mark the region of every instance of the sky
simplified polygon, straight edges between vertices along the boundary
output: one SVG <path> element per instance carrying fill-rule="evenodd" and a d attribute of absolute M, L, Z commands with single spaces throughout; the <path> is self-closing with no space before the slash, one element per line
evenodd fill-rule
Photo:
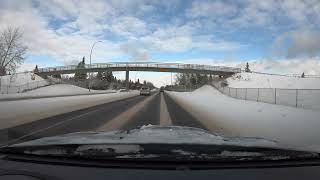
<path fill-rule="evenodd" d="M 0 30 L 10 26 L 19 27 L 24 31 L 23 42 L 29 47 L 25 62 L 20 66 L 19 71 L 32 70 L 36 64 L 40 67 L 76 64 L 85 56 L 88 64 L 90 49 L 93 43 L 97 41 L 103 41 L 95 45 L 92 57 L 92 62 L 97 63 L 123 61 L 138 61 L 195 63 L 241 67 L 248 61 L 251 66 L 251 70 L 284 74 L 293 73 L 320 74 L 320 0 L 270 0 L 266 1 L 248 0 L 235 1 L 227 0 L 90 0 L 0 0 Z M 159 85 L 171 82 L 171 74 L 163 73 L 140 73 L 130 73 L 137 78 L 150 80 Z"/>

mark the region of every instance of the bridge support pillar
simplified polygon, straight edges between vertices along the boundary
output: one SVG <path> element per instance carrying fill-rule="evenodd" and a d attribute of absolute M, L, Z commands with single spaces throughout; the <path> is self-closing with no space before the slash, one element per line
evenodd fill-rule
<path fill-rule="evenodd" d="M 126 70 L 126 90 L 129 90 L 129 70 Z"/>

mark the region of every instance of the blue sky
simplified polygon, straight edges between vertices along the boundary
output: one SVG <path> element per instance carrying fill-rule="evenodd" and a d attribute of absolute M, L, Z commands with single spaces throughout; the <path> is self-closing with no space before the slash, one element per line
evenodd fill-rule
<path fill-rule="evenodd" d="M 266 1 L 248 0 L 235 1 L 227 0 L 123 0 L 45 0 L 0 0 L 0 29 L 9 26 L 19 26 L 25 31 L 24 39 L 29 48 L 27 59 L 20 69 L 30 69 L 37 63 L 40 67 L 49 66 L 75 64 L 84 56 L 88 58 L 91 46 L 94 42 L 100 40 L 104 42 L 96 44 L 93 54 L 93 62 L 124 61 L 178 61 L 188 63 L 203 63 L 210 64 L 217 62 L 227 65 L 240 66 L 247 61 L 252 62 L 253 66 L 260 70 L 270 71 L 268 63 L 279 65 L 283 69 L 288 64 L 286 71 L 294 73 L 302 71 L 320 73 L 315 67 L 319 67 L 320 43 L 320 0 L 270 0 Z M 292 68 L 298 63 L 300 68 Z M 313 64 L 310 67 L 304 64 Z"/>

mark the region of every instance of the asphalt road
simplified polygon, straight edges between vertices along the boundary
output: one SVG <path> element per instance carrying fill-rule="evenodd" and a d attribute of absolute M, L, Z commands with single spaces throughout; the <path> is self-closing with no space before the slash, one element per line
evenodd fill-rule
<path fill-rule="evenodd" d="M 0 144 L 3 145 L 16 143 L 39 138 L 83 131 L 107 131 L 119 129 L 128 130 L 140 127 L 144 125 L 180 125 L 205 129 L 205 127 L 175 102 L 165 93 L 154 92 L 149 96 L 137 96 L 118 101 L 108 103 L 88 108 L 67 113 L 35 121 L 6 129 L 0 129 Z"/>

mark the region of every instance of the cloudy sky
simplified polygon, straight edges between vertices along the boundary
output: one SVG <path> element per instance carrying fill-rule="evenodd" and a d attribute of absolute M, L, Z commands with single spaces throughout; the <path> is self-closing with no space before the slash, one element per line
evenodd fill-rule
<path fill-rule="evenodd" d="M 24 32 L 24 41 L 29 48 L 26 62 L 20 67 L 20 71 L 33 69 L 36 63 L 41 67 L 72 64 L 76 64 L 83 56 L 89 57 L 91 44 L 99 40 L 103 42 L 96 45 L 93 55 L 93 63 L 123 61 L 147 61 L 197 63 L 242 66 L 245 62 L 249 61 L 253 69 L 259 71 L 281 73 L 295 73 L 320 74 L 320 0 L 269 0 L 265 1 L 249 0 L 234 1 L 186 0 L 58 0 L 0 0 L 0 30 L 9 26 L 21 27 Z M 159 73 L 133 73 L 137 77 L 153 79 L 159 79 Z M 161 84 L 166 84 L 170 75 L 162 74 Z"/>

